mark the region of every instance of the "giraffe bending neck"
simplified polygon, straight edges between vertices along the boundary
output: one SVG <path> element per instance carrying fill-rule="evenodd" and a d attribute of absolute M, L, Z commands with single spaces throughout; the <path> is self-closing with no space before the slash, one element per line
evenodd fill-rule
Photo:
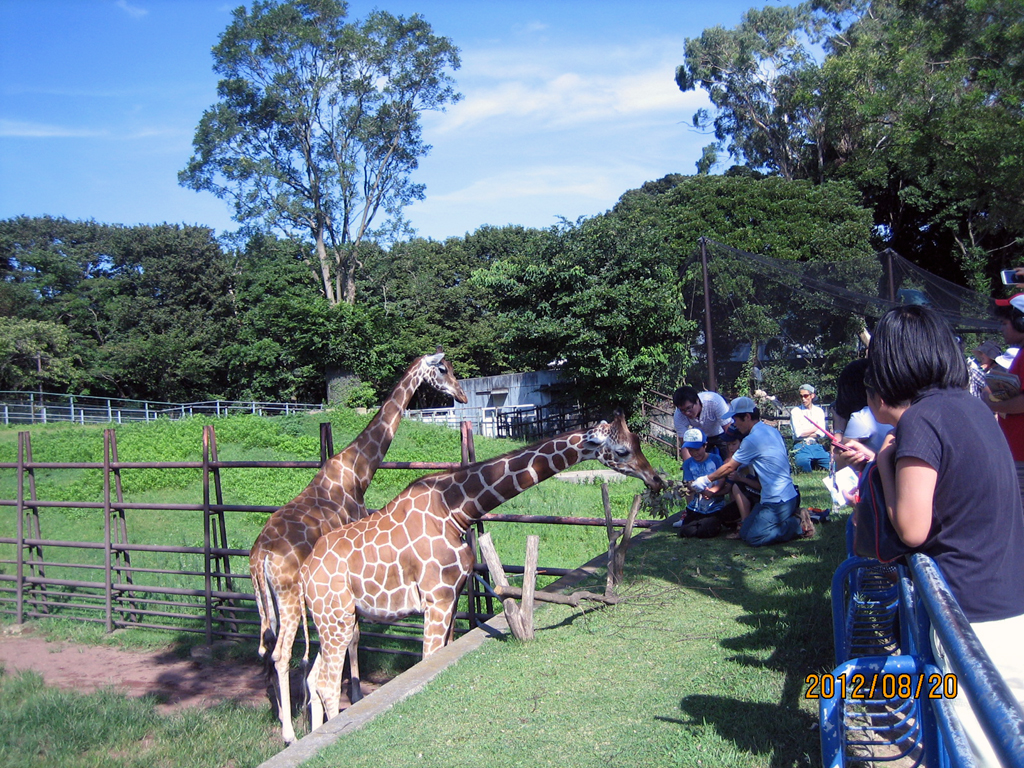
<path fill-rule="evenodd" d="M 493 459 L 453 471 L 444 476 L 438 476 L 439 489 L 450 520 L 462 534 L 467 530 L 471 522 L 514 497 L 563 470 L 585 460 L 598 458 L 599 446 L 591 441 L 593 430 L 581 430 L 564 434 Z"/>

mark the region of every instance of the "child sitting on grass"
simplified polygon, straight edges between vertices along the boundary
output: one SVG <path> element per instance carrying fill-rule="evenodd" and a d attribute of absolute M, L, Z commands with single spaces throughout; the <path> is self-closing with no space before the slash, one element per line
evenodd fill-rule
<path fill-rule="evenodd" d="M 678 524 L 680 537 L 712 538 L 718 535 L 725 522 L 735 521 L 739 519 L 739 510 L 734 502 L 727 502 L 731 492 L 729 484 L 725 478 L 701 492 L 694 492 L 691 496 L 682 520 Z M 688 449 L 690 456 L 682 465 L 684 480 L 688 482 L 709 474 L 720 467 L 723 460 L 716 454 L 709 454 L 707 450 L 707 441 L 702 431 L 696 428 L 691 428 L 686 430 L 683 436 L 684 447 Z"/>

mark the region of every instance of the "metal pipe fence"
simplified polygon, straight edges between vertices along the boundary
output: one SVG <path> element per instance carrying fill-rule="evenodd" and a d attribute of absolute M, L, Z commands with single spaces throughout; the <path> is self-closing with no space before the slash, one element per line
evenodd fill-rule
<path fill-rule="evenodd" d="M 320 461 L 219 461 L 214 426 L 203 427 L 201 461 L 171 462 L 119 461 L 115 429 L 103 430 L 103 462 L 34 462 L 30 432 L 19 432 L 16 462 L 0 463 L 0 472 L 15 472 L 16 499 L 0 499 L 0 515 L 8 519 L 0 528 L 0 612 L 18 622 L 59 616 L 103 624 L 106 631 L 134 627 L 203 635 L 208 644 L 217 639 L 258 639 L 258 618 L 248 568 L 248 549 L 229 546 L 229 520 L 238 514 L 273 512 L 277 507 L 225 503 L 220 473 L 226 469 L 319 469 L 333 453 L 330 423 L 321 424 Z M 143 469 L 183 469 L 193 469 L 202 477 L 202 502 L 191 504 L 148 503 L 125 500 L 121 472 Z M 100 470 L 103 476 L 102 500 L 87 501 L 40 498 L 36 473 L 70 469 Z M 129 542 L 129 511 L 133 524 L 146 512 L 181 515 L 180 544 Z M 390 638 L 387 646 L 367 649 L 389 653 L 418 655 L 422 624 L 405 620 L 384 634 L 384 625 L 368 625 L 363 637 Z M 492 595 L 471 578 L 465 597 L 467 610 L 459 612 L 460 632 L 486 621 L 496 613 Z M 469 531 L 468 539 L 473 547 L 486 522 L 594 525 L 607 525 L 604 518 L 565 518 L 549 516 L 488 514 Z M 475 461 L 472 426 L 463 423 L 460 462 L 383 462 L 380 469 L 449 470 Z M 48 538 L 42 534 L 46 510 L 62 510 L 84 533 L 75 539 Z M 558 577 L 568 569 L 540 568 L 539 574 Z M 635 526 L 648 527 L 661 521 L 637 521 Z M 480 565 L 477 574 L 486 581 L 487 567 Z M 14 508 L 13 520 L 1 510 Z M 509 574 L 523 569 L 505 566 Z"/>

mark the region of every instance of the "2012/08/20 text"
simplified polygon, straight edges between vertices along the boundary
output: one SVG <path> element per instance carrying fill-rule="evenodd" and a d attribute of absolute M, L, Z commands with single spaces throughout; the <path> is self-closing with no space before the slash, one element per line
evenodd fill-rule
<path fill-rule="evenodd" d="M 836 695 L 844 699 L 894 699 L 927 698 L 932 699 L 956 697 L 958 692 L 957 676 L 952 673 L 922 675 L 879 673 L 868 674 L 854 673 L 848 681 L 846 675 L 820 674 L 811 673 L 805 679 L 808 688 L 805 694 L 805 699 L 831 698 Z"/>

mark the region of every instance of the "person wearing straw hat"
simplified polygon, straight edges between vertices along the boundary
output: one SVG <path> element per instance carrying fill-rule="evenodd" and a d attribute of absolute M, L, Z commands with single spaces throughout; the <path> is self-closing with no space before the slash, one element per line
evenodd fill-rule
<path fill-rule="evenodd" d="M 759 409 L 750 397 L 742 396 L 734 399 L 727 414 L 744 437 L 739 449 L 715 471 L 693 481 L 690 486 L 698 491 L 705 490 L 743 466 L 750 465 L 761 482 L 761 498 L 740 526 L 740 538 L 753 547 L 789 541 L 795 538 L 814 536 L 814 527 L 807 510 L 800 507 L 800 494 L 792 480 L 785 440 L 777 430 L 761 422 Z"/>
<path fill-rule="evenodd" d="M 825 425 L 825 415 L 822 408 L 814 404 L 815 388 L 810 384 L 802 384 L 799 388 L 800 404 L 791 409 L 790 419 L 793 437 L 794 461 L 798 472 L 809 472 L 813 469 L 828 469 L 830 458 L 828 453 L 818 441 L 818 437 L 825 434 L 817 427 Z"/>

